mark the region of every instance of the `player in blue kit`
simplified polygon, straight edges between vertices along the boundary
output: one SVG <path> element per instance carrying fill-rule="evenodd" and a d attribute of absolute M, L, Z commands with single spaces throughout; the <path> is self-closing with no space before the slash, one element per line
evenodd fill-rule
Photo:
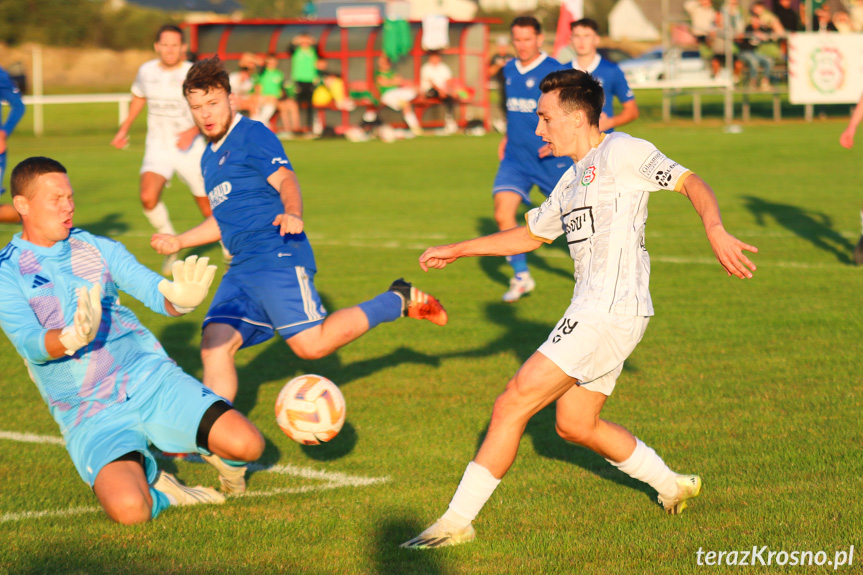
<path fill-rule="evenodd" d="M 304 230 L 302 198 L 298 181 L 281 143 L 265 125 L 232 112 L 229 79 L 220 60 L 216 57 L 198 62 L 189 71 L 183 88 L 196 123 L 209 142 L 202 158 L 202 169 L 213 215 L 198 226 L 179 235 L 155 234 L 150 245 L 164 256 L 186 248 L 222 240 L 234 259 L 217 292 L 204 321 L 202 340 L 204 384 L 223 397 L 233 400 L 238 390 L 234 356 L 239 349 L 264 342 L 278 332 L 297 356 L 308 360 L 326 356 L 380 324 L 407 316 L 444 325 L 448 317 L 440 302 L 402 280 L 394 281 L 389 290 L 366 302 L 328 315 L 314 287 L 315 259 Z"/>
<path fill-rule="evenodd" d="M 637 104 L 623 72 L 617 64 L 602 58 L 598 51 L 600 40 L 598 24 L 593 19 L 585 18 L 570 23 L 571 33 L 570 44 L 576 56 L 569 66 L 589 73 L 599 81 L 605 94 L 605 99 L 599 123 L 600 132 L 611 133 L 616 128 L 634 121 L 639 115 Z M 622 106 L 621 114 L 615 116 L 613 103 L 616 97 Z"/>
<path fill-rule="evenodd" d="M 19 90 L 6 71 L 0 68 L 0 101 L 4 101 L 10 105 L 10 111 L 4 124 L 2 120 L 2 106 L 0 106 L 0 197 L 7 191 L 3 186 L 3 181 L 5 177 L 7 164 L 7 141 L 25 112 L 25 108 Z M 19 215 L 12 205 L 0 204 L 0 223 L 15 223 L 20 221 Z"/>
<path fill-rule="evenodd" d="M 529 194 L 535 184 L 545 196 L 549 195 L 563 174 L 573 164 L 569 158 L 555 158 L 535 131 L 537 126 L 536 108 L 540 96 L 539 83 L 549 73 L 563 68 L 558 62 L 540 50 L 544 41 L 539 21 L 531 16 L 521 16 L 511 23 L 511 35 L 516 57 L 504 66 L 507 118 L 507 134 L 499 146 L 500 165 L 493 184 L 494 216 L 499 229 L 503 231 L 517 227 L 517 212 L 521 204 L 531 205 Z M 535 282 L 528 270 L 526 253 L 506 257 L 515 272 L 503 297 L 504 302 L 514 302 L 535 288 Z"/>
<path fill-rule="evenodd" d="M 22 229 L 0 253 L 0 326 L 22 358 L 65 439 L 67 449 L 81 478 L 91 487 L 109 517 L 123 524 L 146 522 L 171 504 L 222 503 L 225 497 L 212 488 L 182 486 L 173 476 L 159 471 L 147 443 L 173 451 L 199 451 L 218 468 L 230 468 L 228 480 L 245 483 L 233 467 L 245 470 L 241 462 L 258 459 L 264 448 L 263 438 L 255 426 L 226 402 L 176 366 L 159 343 L 130 310 L 118 303 L 121 290 L 159 314 L 178 316 L 192 311 L 206 296 L 216 269 L 204 258 L 191 257 L 174 265 L 173 283 L 142 266 L 120 243 L 73 227 L 73 191 L 64 166 L 49 158 L 35 157 L 20 162 L 11 173 L 13 204 L 22 217 Z"/>

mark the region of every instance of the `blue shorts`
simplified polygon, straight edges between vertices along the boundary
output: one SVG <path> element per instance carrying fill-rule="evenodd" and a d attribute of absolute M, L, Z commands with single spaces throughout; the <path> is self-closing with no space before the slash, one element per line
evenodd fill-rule
<path fill-rule="evenodd" d="M 81 478 L 91 487 L 102 468 L 125 454 L 138 451 L 144 455 L 147 478 L 151 484 L 155 479 L 157 472 L 156 462 L 148 448 L 150 442 L 162 451 L 181 453 L 198 452 L 197 434 L 201 419 L 211 404 L 224 400 L 173 364 L 166 364 L 147 377 L 154 380 L 154 385 L 130 397 L 124 402 L 110 406 L 67 433 L 66 447 Z"/>
<path fill-rule="evenodd" d="M 498 171 L 494 181 L 492 195 L 502 192 L 510 192 L 518 194 L 526 205 L 531 205 L 530 194 L 532 188 L 535 184 L 545 196 L 549 196 L 564 173 L 573 163 L 566 158 L 538 158 L 534 161 L 526 162 L 506 157 L 500 163 Z"/>
<path fill-rule="evenodd" d="M 240 332 L 243 342 L 242 347 L 257 345 L 271 338 L 276 331 L 285 339 L 322 323 L 327 313 L 313 284 L 315 271 L 301 266 L 246 271 L 240 266 L 234 266 L 225 274 L 204 320 L 203 328 L 212 323 L 229 324 Z"/>

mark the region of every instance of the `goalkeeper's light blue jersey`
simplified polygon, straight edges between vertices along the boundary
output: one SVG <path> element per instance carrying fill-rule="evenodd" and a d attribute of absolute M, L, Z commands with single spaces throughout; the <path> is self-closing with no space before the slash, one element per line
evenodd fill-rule
<path fill-rule="evenodd" d="M 163 297 L 156 287 L 162 278 L 142 265 L 118 242 L 73 228 L 69 237 L 49 248 L 37 246 L 22 239 L 19 232 L 0 253 L 0 326 L 24 360 L 37 387 L 64 434 L 107 407 L 123 402 L 136 393 L 146 393 L 150 384 L 160 379 L 160 372 L 176 365 L 166 354 L 161 345 L 129 309 L 120 305 L 119 290 L 139 300 L 155 312 L 167 315 Z M 89 288 L 98 282 L 102 289 L 102 317 L 95 340 L 72 355 L 51 359 L 45 348 L 46 331 L 72 325 L 77 305 L 77 287 Z"/>

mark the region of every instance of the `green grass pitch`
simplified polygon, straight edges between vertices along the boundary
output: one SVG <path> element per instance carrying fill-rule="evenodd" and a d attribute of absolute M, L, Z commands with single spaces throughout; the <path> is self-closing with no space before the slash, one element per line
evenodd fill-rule
<path fill-rule="evenodd" d="M 637 123 L 630 128 L 715 187 L 728 231 L 759 248 L 755 280 L 728 279 L 711 252 L 697 216 L 686 198 L 668 191 L 652 195 L 646 240 L 653 262 L 651 289 L 657 314 L 623 372 L 603 417 L 619 422 L 656 449 L 676 471 L 702 474 L 705 492 L 679 517 L 667 517 L 655 503 L 654 491 L 618 472 L 596 454 L 564 442 L 555 434 L 553 406 L 539 413 L 527 426 L 518 459 L 475 523 L 479 538 L 471 545 L 423 552 L 397 548 L 442 513 L 483 435 L 494 399 L 520 364 L 537 348 L 566 307 L 572 292 L 572 264 L 561 243 L 542 248 L 529 257 L 538 285 L 534 294 L 512 306 L 499 302 L 509 275 L 502 258 L 463 260 L 442 271 L 421 272 L 416 260 L 424 248 L 494 231 L 490 195 L 499 136 L 424 138 L 392 144 L 294 140 L 285 144 L 304 191 L 306 225 L 318 262 L 317 287 L 331 311 L 371 298 L 402 276 L 443 300 L 451 316 L 447 327 L 406 320 L 382 326 L 327 359 L 301 362 L 279 338 L 239 353 L 239 408 L 259 426 L 268 440 L 261 469 L 249 477 L 250 494 L 219 507 L 173 508 L 146 526 L 124 527 L 110 523 L 76 473 L 62 445 L 21 441 L 17 434 L 59 438 L 59 433 L 20 359 L 3 336 L 0 349 L 0 573 L 199 573 L 420 574 L 694 573 L 711 568 L 697 565 L 697 550 L 743 550 L 765 546 L 774 551 L 838 551 L 863 544 L 861 454 L 862 271 L 850 263 L 863 197 L 863 151 L 839 148 L 838 137 L 845 124 L 836 122 L 747 125 L 742 134 L 724 134 L 719 125 Z M 137 203 L 137 175 L 143 151 L 142 126 L 125 152 L 111 148 L 113 109 L 82 106 L 46 110 L 47 136 L 33 138 L 28 118 L 10 141 L 10 167 L 28 155 L 50 155 L 67 165 L 76 194 L 76 226 L 120 240 L 146 265 L 157 270 L 160 259 L 149 247 L 150 230 Z M 273 400 L 287 379 L 307 372 L 324 374 L 340 385 L 347 401 L 347 422 L 341 434 L 328 445 L 307 448 L 292 442 L 275 426 Z M 158 317 L 127 296 L 122 302 L 133 309 L 186 371 L 200 378 L 199 342 L 203 308 L 181 319 Z M 177 181 L 164 195 L 178 230 L 194 226 L 200 218 L 184 186 Z M 218 485 L 215 472 L 204 464 L 167 460 L 161 464 L 188 484 Z M 831 568 L 758 566 L 746 572 L 812 572 Z M 212 245 L 195 251 L 221 264 L 220 250 Z M 0 246 L 8 242 L 17 227 L 0 225 Z"/>

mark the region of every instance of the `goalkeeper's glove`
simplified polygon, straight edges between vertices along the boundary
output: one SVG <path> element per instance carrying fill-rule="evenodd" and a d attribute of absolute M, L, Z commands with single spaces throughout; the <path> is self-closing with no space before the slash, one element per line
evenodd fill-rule
<path fill-rule="evenodd" d="M 208 265 L 209 261 L 208 257 L 199 258 L 193 255 L 181 261 L 176 261 L 173 265 L 172 271 L 174 282 L 164 279 L 159 282 L 158 289 L 172 305 L 177 312 L 184 314 L 191 312 L 204 300 L 213 281 L 216 269 L 216 265 Z"/>
<path fill-rule="evenodd" d="M 66 349 L 66 355 L 72 356 L 81 348 L 86 346 L 94 340 L 101 322 L 102 313 L 101 300 L 101 288 L 100 284 L 95 284 L 88 290 L 81 286 L 77 291 L 78 297 L 77 308 L 71 325 L 66 326 L 60 333 L 59 340 Z"/>

